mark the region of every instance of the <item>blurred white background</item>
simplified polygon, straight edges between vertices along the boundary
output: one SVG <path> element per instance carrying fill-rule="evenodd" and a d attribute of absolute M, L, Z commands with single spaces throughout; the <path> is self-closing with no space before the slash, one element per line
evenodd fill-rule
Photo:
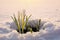
<path fill-rule="evenodd" d="M 31 15 L 35 18 L 52 18 L 50 17 L 55 18 L 57 17 L 58 19 L 60 16 L 60 0 L 0 0 L 0 21 L 3 21 L 4 19 L 8 20 L 6 19 L 11 17 L 10 16 L 14 13 L 18 14 L 16 13 L 19 11 L 24 9 L 28 12 L 25 13 L 29 14 L 33 14 Z"/>

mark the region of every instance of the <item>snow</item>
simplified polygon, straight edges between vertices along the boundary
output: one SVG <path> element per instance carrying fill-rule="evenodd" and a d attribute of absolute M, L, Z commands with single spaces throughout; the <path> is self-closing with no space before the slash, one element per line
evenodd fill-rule
<path fill-rule="evenodd" d="M 45 23 L 43 27 L 46 31 L 51 32 L 54 30 L 55 26 L 55 25 L 49 22 L 48 22 L 46 23 Z"/>
<path fill-rule="evenodd" d="M 2 25 L 2 24 L 0 24 L 1 26 L 0 26 L 0 40 L 60 40 L 60 22 L 57 21 L 53 21 L 53 22 L 47 21 L 43 23 L 43 20 L 42 23 L 45 24 L 41 27 L 44 28 L 44 30 L 42 29 L 39 32 L 33 32 L 32 34 L 29 32 L 26 33 L 26 34 L 19 34 L 15 29 L 10 28 L 10 26 L 8 26 L 9 25 L 9 23 L 7 23 Z M 53 22 L 55 22 L 53 23 Z M 11 22 L 10 22 L 11 23 Z M 10 25 L 11 25 L 11 24 Z"/>

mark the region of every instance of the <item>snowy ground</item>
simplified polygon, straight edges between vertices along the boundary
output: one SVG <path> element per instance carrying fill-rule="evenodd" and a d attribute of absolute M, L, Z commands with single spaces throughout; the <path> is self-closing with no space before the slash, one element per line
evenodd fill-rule
<path fill-rule="evenodd" d="M 15 29 L 12 29 L 12 28 L 11 29 L 9 23 L 12 23 L 10 21 L 4 21 L 3 22 L 2 21 L 0 22 L 0 40 L 60 40 L 60 19 L 52 19 L 51 17 L 50 19 L 47 18 L 44 19 L 42 18 L 42 25 L 44 23 L 43 27 L 45 27 L 45 29 L 44 30 L 41 29 L 39 32 L 33 32 L 32 34 L 29 32 L 26 33 L 26 34 L 20 34 Z M 9 22 L 9 23 L 8 22 Z"/>

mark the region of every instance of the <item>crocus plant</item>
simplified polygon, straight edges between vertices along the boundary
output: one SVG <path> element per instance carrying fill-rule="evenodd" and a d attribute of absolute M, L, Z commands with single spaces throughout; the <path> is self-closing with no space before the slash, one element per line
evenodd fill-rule
<path fill-rule="evenodd" d="M 18 32 L 20 33 L 24 33 L 24 29 L 26 29 L 30 31 L 32 34 L 33 30 L 32 27 L 31 29 L 29 22 L 28 24 L 29 19 L 31 16 L 32 15 L 27 16 L 25 13 L 25 11 L 24 9 L 22 13 L 21 14 L 18 10 L 18 16 L 17 18 L 15 14 L 12 15 L 14 16 L 11 16 L 11 17 L 16 25 L 17 27 Z M 36 24 L 36 29 L 39 30 L 39 26 L 40 26 L 41 19 L 40 18 L 38 24 Z"/>

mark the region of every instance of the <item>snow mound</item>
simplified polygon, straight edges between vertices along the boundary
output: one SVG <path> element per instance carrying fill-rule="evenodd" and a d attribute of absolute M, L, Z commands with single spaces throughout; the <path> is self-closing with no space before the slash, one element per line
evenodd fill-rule
<path fill-rule="evenodd" d="M 45 23 L 43 26 L 43 30 L 44 28 L 47 32 L 51 32 L 54 31 L 55 25 L 53 23 L 49 22 Z"/>

